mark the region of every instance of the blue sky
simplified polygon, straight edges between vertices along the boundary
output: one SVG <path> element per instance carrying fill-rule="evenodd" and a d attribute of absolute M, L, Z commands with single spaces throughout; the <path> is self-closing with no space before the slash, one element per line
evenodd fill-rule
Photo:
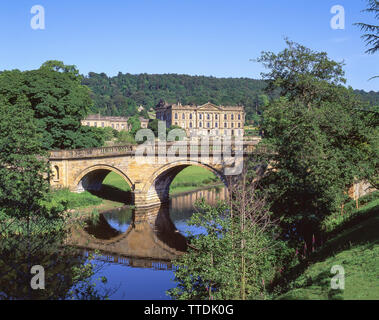
<path fill-rule="evenodd" d="M 379 79 L 368 81 L 370 77 L 379 74 L 379 55 L 365 55 L 365 46 L 359 29 L 351 24 L 355 22 L 375 22 L 370 14 L 360 12 L 367 6 L 365 0 L 194 0 L 63 0 L 2 0 L 0 7 L 0 35 L 1 39 L 0 70 L 16 68 L 22 70 L 38 68 L 44 61 L 54 59 L 63 61 L 67 64 L 75 64 L 83 74 L 93 71 L 115 75 L 120 71 L 124 73 L 175 73 L 197 75 L 210 75 L 218 77 L 247 77 L 260 79 L 261 65 L 250 60 L 258 57 L 263 50 L 277 52 L 283 49 L 285 36 L 317 51 L 325 51 L 336 61 L 345 60 L 346 77 L 352 88 L 379 91 Z M 30 12 L 33 5 L 42 5 L 45 9 L 46 30 L 33 30 L 29 24 L 33 16 Z M 330 11 L 333 5 L 342 5 L 345 10 L 345 30 L 335 30 L 329 25 L 333 15 Z"/>

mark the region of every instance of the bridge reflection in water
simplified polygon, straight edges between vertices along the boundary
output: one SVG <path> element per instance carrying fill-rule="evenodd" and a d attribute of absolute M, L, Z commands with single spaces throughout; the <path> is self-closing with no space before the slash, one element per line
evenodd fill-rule
<path fill-rule="evenodd" d="M 132 209 L 127 207 L 102 213 L 97 222 L 88 221 L 84 228 L 78 226 L 73 229 L 67 244 L 83 249 L 83 254 L 88 255 L 89 252 L 99 251 L 100 255 L 96 255 L 96 259 L 137 268 L 152 268 L 158 270 L 172 270 L 172 260 L 186 251 L 187 246 L 185 237 L 186 223 L 195 210 L 194 203 L 203 197 L 210 204 L 227 199 L 227 189 L 222 187 L 187 193 L 173 197 L 169 204 L 143 209 Z"/>

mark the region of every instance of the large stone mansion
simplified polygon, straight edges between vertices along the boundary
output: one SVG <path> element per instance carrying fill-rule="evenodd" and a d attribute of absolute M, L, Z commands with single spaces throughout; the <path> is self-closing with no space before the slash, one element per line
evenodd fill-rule
<path fill-rule="evenodd" d="M 196 134 L 200 135 L 207 134 L 221 135 L 238 136 L 243 136 L 243 130 L 245 118 L 244 107 L 242 106 L 218 106 L 209 102 L 200 106 L 193 105 L 167 104 L 156 108 L 156 116 L 158 120 L 166 121 L 166 126 L 176 125 L 186 130 L 187 135 Z"/>

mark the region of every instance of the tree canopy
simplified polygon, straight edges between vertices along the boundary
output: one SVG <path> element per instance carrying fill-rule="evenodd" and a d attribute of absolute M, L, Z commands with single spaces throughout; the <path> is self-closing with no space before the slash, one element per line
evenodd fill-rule
<path fill-rule="evenodd" d="M 138 114 L 137 108 L 141 105 L 147 110 L 165 102 L 170 103 L 195 104 L 200 105 L 209 101 L 218 105 L 245 105 L 246 120 L 257 120 L 256 115 L 262 113 L 269 100 L 278 97 L 278 90 L 269 93 L 265 92 L 266 84 L 264 80 L 258 80 L 247 78 L 221 78 L 175 74 L 140 74 L 136 75 L 119 73 L 116 77 L 109 77 L 103 73 L 90 72 L 83 80 L 82 84 L 87 85 L 91 90 L 91 96 L 94 102 L 89 112 L 117 116 L 132 116 Z M 379 105 L 379 92 L 367 92 L 359 90 L 355 91 L 366 101 L 370 102 L 370 105 Z M 145 117 L 143 110 L 140 115 Z"/>
<path fill-rule="evenodd" d="M 270 159 L 270 169 L 263 180 L 264 184 L 271 192 L 272 208 L 274 212 L 282 217 L 287 235 L 294 233 L 298 237 L 311 237 L 314 230 L 325 216 L 341 207 L 346 199 L 347 190 L 354 182 L 377 175 L 378 160 L 378 131 L 372 120 L 372 113 L 364 111 L 367 106 L 352 91 L 339 84 L 344 82 L 342 64 L 329 59 L 325 53 L 314 52 L 298 44 L 287 41 L 288 48 L 278 54 L 264 53 L 260 59 L 269 69 L 269 89 L 281 86 L 281 97 L 272 101 L 265 111 L 262 127 L 264 134 L 263 142 L 272 151 Z M 320 70 L 321 66 L 325 66 L 325 71 Z M 298 65 L 299 58 L 302 66 Z"/>
<path fill-rule="evenodd" d="M 7 104 L 15 108 L 14 112 L 25 112 L 25 109 L 21 107 L 20 101 L 22 101 L 22 107 L 30 108 L 36 121 L 36 127 L 42 137 L 42 146 L 45 150 L 52 149 L 60 149 L 91 147 L 103 145 L 100 131 L 94 128 L 82 128 L 81 121 L 87 114 L 92 104 L 89 89 L 81 84 L 82 78 L 75 66 L 68 66 L 59 61 L 46 61 L 39 69 L 29 71 L 21 72 L 17 70 L 7 71 L 0 74 L 0 95 Z"/>

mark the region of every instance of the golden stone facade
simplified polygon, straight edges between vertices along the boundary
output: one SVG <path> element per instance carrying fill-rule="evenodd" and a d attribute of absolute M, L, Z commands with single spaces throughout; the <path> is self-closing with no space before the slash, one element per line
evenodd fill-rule
<path fill-rule="evenodd" d="M 158 120 L 166 121 L 166 126 L 176 125 L 186 130 L 187 135 L 195 134 L 202 135 L 206 134 L 235 136 L 243 136 L 243 130 L 245 118 L 244 107 L 242 106 L 218 106 L 209 102 L 201 106 L 176 104 L 160 106 L 156 110 L 156 116 Z"/>

